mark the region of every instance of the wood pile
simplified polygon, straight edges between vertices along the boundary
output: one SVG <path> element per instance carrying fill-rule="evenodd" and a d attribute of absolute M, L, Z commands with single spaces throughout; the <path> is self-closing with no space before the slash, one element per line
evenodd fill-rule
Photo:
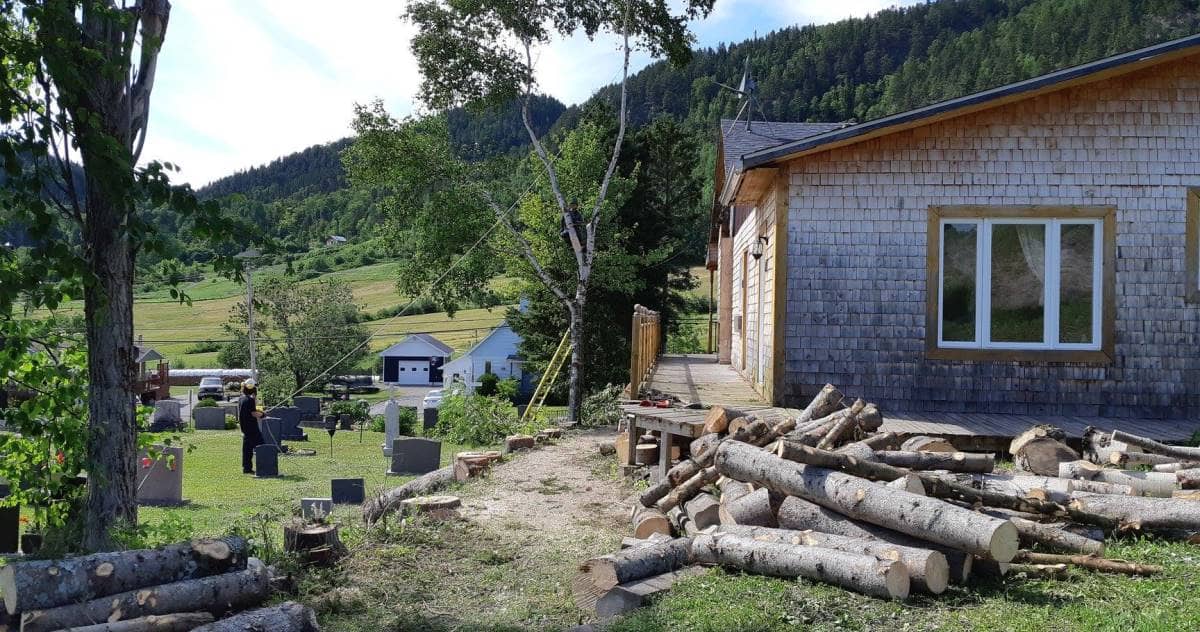
<path fill-rule="evenodd" d="M 1061 429 L 1038 425 L 1014 439 L 1011 448 L 1018 472 L 997 471 L 994 455 L 961 452 L 943 438 L 911 437 L 902 442 L 895 434 L 879 432 L 882 420 L 876 405 L 846 398 L 832 385 L 826 385 L 799 415 L 771 423 L 719 407 L 711 408 L 703 434 L 690 445 L 690 455 L 640 495 L 631 512 L 633 534 L 622 551 L 583 562 L 572 586 L 578 604 L 607 617 L 639 605 L 648 596 L 705 565 L 719 565 L 751 573 L 821 581 L 880 598 L 904 599 L 913 591 L 935 595 L 975 577 L 998 577 L 1016 570 L 1032 577 L 1065 578 L 1069 567 L 1134 575 L 1160 573 L 1160 567 L 1103 558 L 1105 536 L 1133 532 L 1191 540 L 1200 528 L 1200 468 L 1200 448 L 1179 448 L 1121 432 L 1100 433 L 1090 428 L 1084 439 L 1084 458 L 1067 445 Z M 1131 470 L 1131 464 L 1153 466 L 1154 471 Z"/>
<path fill-rule="evenodd" d="M 270 572 L 258 559 L 248 557 L 246 540 L 236 537 L 192 541 L 154 549 L 111 552 L 57 560 L 13 561 L 0 568 L 0 593 L 3 597 L 8 629 L 34 632 L 67 629 L 95 632 L 145 632 L 153 630 L 225 630 L 250 628 L 224 625 L 221 617 L 263 604 L 270 596 Z M 289 613 L 270 629 L 285 632 L 317 630 L 311 610 L 294 604 Z M 284 622 L 288 619 L 303 623 L 294 625 Z"/>

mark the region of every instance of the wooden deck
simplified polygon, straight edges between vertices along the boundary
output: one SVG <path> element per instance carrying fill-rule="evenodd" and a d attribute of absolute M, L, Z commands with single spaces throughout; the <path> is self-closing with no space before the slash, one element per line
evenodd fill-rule
<path fill-rule="evenodd" d="M 963 450 L 1004 451 L 1012 437 L 1035 424 L 1044 423 L 1061 427 L 1075 444 L 1088 425 L 1108 431 L 1117 429 L 1170 443 L 1180 443 L 1188 440 L 1200 427 L 1200 420 L 1168 420 L 1066 416 L 1032 416 L 985 413 L 909 412 L 884 410 L 883 431 L 895 432 L 903 436 L 925 435 L 943 437 Z M 668 355 L 662 357 L 646 386 L 677 397 L 686 402 L 708 405 L 727 405 L 768 418 L 796 414 L 797 410 L 770 407 L 754 389 L 729 365 L 718 364 L 714 355 Z M 663 430 L 682 436 L 696 436 L 703 422 L 704 411 L 681 409 L 662 409 L 628 406 L 625 413 L 638 417 L 638 427 Z"/>

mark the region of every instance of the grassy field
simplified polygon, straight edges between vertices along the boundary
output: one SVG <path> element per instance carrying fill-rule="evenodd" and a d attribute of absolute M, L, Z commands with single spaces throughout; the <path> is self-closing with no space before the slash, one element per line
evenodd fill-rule
<path fill-rule="evenodd" d="M 329 497 L 331 478 L 364 478 L 368 495 L 386 487 L 398 486 L 412 477 L 387 477 L 388 463 L 380 449 L 383 433 L 364 432 L 361 440 L 358 432 L 345 431 L 335 434 L 332 457 L 328 434 L 318 429 L 307 429 L 310 442 L 288 443 L 297 449 L 316 449 L 316 456 L 281 456 L 279 462 L 280 478 L 261 479 L 241 474 L 241 434 L 237 431 L 197 431 L 183 435 L 183 443 L 191 449 L 184 456 L 184 497 L 189 504 L 176 508 L 142 507 L 139 511 L 141 521 L 152 527 L 168 522 L 181 522 L 191 527 L 197 535 L 219 535 L 227 532 L 231 526 L 249 519 L 256 514 L 268 515 L 272 524 L 299 511 L 299 499 L 306 497 Z M 455 453 L 468 448 L 445 443 L 442 447 L 442 465 L 449 464 Z M 359 507 L 339 508 L 339 513 L 358 515 Z"/>
<path fill-rule="evenodd" d="M 196 341 L 220 340 L 228 337 L 222 329 L 234 304 L 244 300 L 245 287 L 219 276 L 182 287 L 192 300 L 191 306 L 174 300 L 163 290 L 137 295 L 135 305 L 135 334 L 142 336 L 146 344 L 158 350 L 178 368 L 217 368 L 216 352 L 189 353 Z M 371 340 L 371 351 L 379 351 L 403 339 L 409 332 L 428 331 L 457 351 L 465 350 L 482 338 L 503 319 L 505 306 L 491 309 L 471 309 L 459 311 L 453 319 L 442 313 L 423 314 L 366 322 L 369 328 L 380 333 Z M 364 311 L 372 313 L 405 305 L 409 301 L 399 295 L 395 286 L 397 263 L 391 262 L 332 272 L 303 283 L 312 283 L 322 279 L 338 278 L 349 283 L 356 300 Z M 65 315 L 82 314 L 82 302 L 76 301 L 65 305 L 57 311 Z M 283 272 L 283 265 L 279 265 L 254 271 L 256 279 Z M 508 280 L 496 281 L 497 288 L 507 287 Z"/>

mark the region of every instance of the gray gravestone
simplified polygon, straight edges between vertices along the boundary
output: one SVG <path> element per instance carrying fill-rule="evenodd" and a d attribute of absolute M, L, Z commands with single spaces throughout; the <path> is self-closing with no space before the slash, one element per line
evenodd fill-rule
<path fill-rule="evenodd" d="M 332 513 L 333 505 L 332 499 L 328 498 L 301 498 L 301 504 L 302 516 L 306 519 L 311 519 L 320 520 L 326 518 Z"/>
<path fill-rule="evenodd" d="M 20 518 L 20 507 L 0 507 L 0 554 L 17 552 L 19 548 Z M 0 483 L 0 499 L 9 495 L 10 489 L 7 483 Z"/>
<path fill-rule="evenodd" d="M 136 485 L 138 503 L 145 505 L 178 505 L 183 503 L 183 481 L 184 451 L 182 447 L 167 447 L 159 445 L 154 447 L 159 457 L 153 460 L 145 450 L 140 454 Z"/>
<path fill-rule="evenodd" d="M 225 408 L 217 406 L 215 407 L 197 407 L 193 409 L 194 426 L 196 430 L 225 430 L 226 412 Z"/>
<path fill-rule="evenodd" d="M 300 429 L 301 415 L 300 409 L 293 407 L 281 407 L 271 411 L 281 420 L 281 436 L 283 440 L 292 441 L 307 441 L 307 435 Z"/>
<path fill-rule="evenodd" d="M 281 445 L 282 433 L 282 427 L 281 420 L 277 417 L 264 417 L 259 420 L 259 425 L 260 431 L 263 437 L 263 444 L 277 447 Z"/>
<path fill-rule="evenodd" d="M 319 397 L 303 396 L 298 396 L 293 399 L 293 404 L 295 408 L 299 409 L 302 420 L 319 420 L 321 415 L 321 401 Z"/>
<path fill-rule="evenodd" d="M 273 445 L 259 445 L 254 449 L 255 459 L 255 475 L 259 478 L 279 477 L 278 462 L 279 449 Z"/>
<path fill-rule="evenodd" d="M 155 402 L 155 409 L 151 421 L 150 430 L 154 432 L 178 428 L 182 426 L 183 422 L 181 414 L 181 402 L 173 400 L 160 400 Z"/>
<path fill-rule="evenodd" d="M 350 414 L 346 413 L 341 413 L 339 417 L 340 424 L 339 429 L 348 431 L 353 429 L 353 424 L 352 419 Z"/>
<path fill-rule="evenodd" d="M 428 430 L 437 427 L 438 417 L 438 408 L 425 408 L 423 411 L 423 429 Z"/>
<path fill-rule="evenodd" d="M 391 468 L 388 473 L 392 475 L 415 474 L 424 474 L 439 469 L 441 460 L 440 456 L 441 442 L 424 438 L 402 437 L 394 440 L 391 458 Z"/>
<path fill-rule="evenodd" d="M 385 426 L 385 440 L 382 446 L 385 457 L 390 457 L 392 453 L 392 446 L 393 442 L 399 435 L 399 407 L 394 400 L 389 400 L 384 410 Z"/>
<path fill-rule="evenodd" d="M 332 502 L 336 504 L 362 504 L 365 499 L 365 483 L 364 479 L 359 478 L 355 479 L 331 479 L 331 492 Z"/>

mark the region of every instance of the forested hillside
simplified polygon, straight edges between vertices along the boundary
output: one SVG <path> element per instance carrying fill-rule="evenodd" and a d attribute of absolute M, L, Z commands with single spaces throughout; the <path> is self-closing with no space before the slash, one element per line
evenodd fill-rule
<path fill-rule="evenodd" d="M 689 65 L 676 69 L 661 61 L 631 76 L 628 87 L 631 124 L 641 126 L 661 115 L 670 115 L 688 124 L 687 128 L 710 142 L 716 120 L 736 113 L 737 99 L 714 82 L 737 83 L 748 57 L 757 80 L 762 110 L 756 117 L 794 121 L 865 120 L 1041 74 L 1059 68 L 1200 31 L 1200 0 L 943 0 L 884 11 L 863 19 L 850 19 L 827 25 L 782 28 L 758 39 L 697 51 Z M 339 155 L 350 139 L 311 148 L 217 181 L 200 191 L 204 196 L 226 198 L 231 206 L 257 220 L 298 249 L 331 233 L 353 238 L 376 231 L 382 219 L 374 196 L 348 192 Z M 453 149 L 472 162 L 525 151 L 528 141 L 515 103 L 501 112 L 471 113 L 459 110 L 446 114 Z M 533 120 L 538 132 L 571 129 L 584 106 L 566 108 L 553 98 L 541 97 L 534 103 Z M 600 89 L 591 100 L 615 103 L 615 86 Z"/>

